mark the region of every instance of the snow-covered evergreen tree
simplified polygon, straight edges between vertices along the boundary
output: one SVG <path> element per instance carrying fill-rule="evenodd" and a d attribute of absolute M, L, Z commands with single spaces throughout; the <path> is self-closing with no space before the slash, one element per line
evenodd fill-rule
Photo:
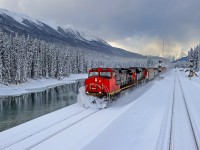
<path fill-rule="evenodd" d="M 0 84 L 4 83 L 3 82 L 3 67 L 2 56 L 4 51 L 3 44 L 3 32 L 1 27 L 0 29 Z"/>
<path fill-rule="evenodd" d="M 4 41 L 5 41 L 7 42 L 4 42 L 4 44 L 5 48 L 4 47 L 5 50 L 2 56 L 2 62 L 4 62 L 4 66 L 3 77 L 3 83 L 7 85 L 7 84 L 11 83 L 11 60 L 12 62 L 11 57 L 11 51 L 10 44 L 11 46 L 10 42 L 11 41 L 7 39 L 9 38 L 8 36 L 4 36 Z"/>

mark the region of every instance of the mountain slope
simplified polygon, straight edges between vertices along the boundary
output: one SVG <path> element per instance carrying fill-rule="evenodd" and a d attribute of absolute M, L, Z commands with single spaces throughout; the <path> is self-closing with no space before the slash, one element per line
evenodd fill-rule
<path fill-rule="evenodd" d="M 174 61 L 173 63 L 181 62 L 185 61 L 185 63 L 188 59 L 188 57 L 186 56 L 181 58 L 180 58 Z"/>
<path fill-rule="evenodd" d="M 96 51 L 101 52 L 108 55 L 115 56 L 130 58 L 145 58 L 145 57 L 139 54 L 129 52 L 122 49 L 113 47 L 111 46 L 103 40 L 97 37 L 91 36 L 88 34 L 84 32 L 82 32 L 72 28 L 64 28 L 60 27 L 54 28 L 43 22 L 25 15 L 12 12 L 7 10 L 1 9 L 0 10 L 0 27 L 2 27 L 3 31 L 9 34 L 17 33 L 20 35 L 29 35 L 35 38 L 41 39 L 50 42 L 68 44 L 68 45 L 87 49 L 92 51 Z"/>

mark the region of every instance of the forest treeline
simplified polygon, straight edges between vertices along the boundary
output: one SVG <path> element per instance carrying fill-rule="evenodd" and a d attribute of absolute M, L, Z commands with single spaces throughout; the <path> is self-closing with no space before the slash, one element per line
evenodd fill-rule
<path fill-rule="evenodd" d="M 141 66 L 145 65 L 145 59 L 134 59 L 117 57 L 113 56 L 109 56 L 102 53 L 94 52 L 91 50 L 74 47 L 70 46 L 66 44 L 52 43 L 41 40 L 28 36 L 10 35 L 4 33 L 0 30 L 0 84 L 4 84 L 6 85 L 13 84 L 17 84 L 25 82 L 30 78 L 34 79 L 45 78 L 54 78 L 61 79 L 71 74 L 86 73 L 90 68 L 95 67 L 116 67 L 114 68 L 122 67 Z"/>

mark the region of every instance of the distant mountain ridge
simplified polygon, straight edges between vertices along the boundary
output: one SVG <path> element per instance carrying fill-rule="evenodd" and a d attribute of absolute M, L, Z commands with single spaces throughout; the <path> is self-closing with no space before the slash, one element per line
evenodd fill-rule
<path fill-rule="evenodd" d="M 35 38 L 41 39 L 50 42 L 56 42 L 70 45 L 71 46 L 83 48 L 93 51 L 101 52 L 102 53 L 113 56 L 116 56 L 128 58 L 145 58 L 145 56 L 139 54 L 126 51 L 122 49 L 113 47 L 107 43 L 107 42 L 102 39 L 97 37 L 91 36 L 89 34 L 70 28 L 66 28 L 60 27 L 54 28 L 43 22 L 37 19 L 35 19 L 23 14 L 20 14 L 3 9 L 0 9 L 0 27 L 2 27 L 3 31 L 9 34 L 16 33 L 20 35 L 29 35 Z"/>
<path fill-rule="evenodd" d="M 180 58 L 174 61 L 173 63 L 176 63 L 181 61 L 185 61 L 185 63 L 188 59 L 188 57 L 186 56 L 181 58 Z"/>

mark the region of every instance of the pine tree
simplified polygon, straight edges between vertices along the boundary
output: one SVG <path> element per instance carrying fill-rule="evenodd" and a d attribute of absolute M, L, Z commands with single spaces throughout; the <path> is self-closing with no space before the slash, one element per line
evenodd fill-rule
<path fill-rule="evenodd" d="M 0 30 L 0 84 L 4 83 L 3 82 L 3 64 L 2 60 L 3 50 L 4 52 L 3 47 L 3 32 L 1 27 Z"/>
<path fill-rule="evenodd" d="M 22 82 L 26 82 L 28 77 L 28 50 L 26 42 L 27 44 L 27 40 L 24 35 L 23 35 L 21 39 L 22 41 L 21 40 L 22 46 L 22 55 L 21 53 L 22 57 L 21 60 L 22 58 Z"/>
<path fill-rule="evenodd" d="M 11 83 L 11 53 L 10 49 L 11 51 L 10 46 L 11 44 L 8 36 L 6 35 L 4 36 L 4 40 L 2 40 L 7 42 L 4 42 L 4 46 L 5 50 L 2 57 L 2 61 L 4 65 L 3 74 L 3 83 L 7 85 Z"/>
<path fill-rule="evenodd" d="M 21 82 L 20 78 L 21 80 L 21 69 L 20 71 L 21 67 L 21 61 L 20 57 L 22 56 L 20 56 L 21 52 L 21 44 L 18 36 L 17 34 L 14 38 L 14 48 L 15 62 L 16 62 L 15 65 L 16 66 L 15 69 L 16 70 L 15 73 L 15 80 L 16 84 L 21 83 L 20 80 Z"/>

